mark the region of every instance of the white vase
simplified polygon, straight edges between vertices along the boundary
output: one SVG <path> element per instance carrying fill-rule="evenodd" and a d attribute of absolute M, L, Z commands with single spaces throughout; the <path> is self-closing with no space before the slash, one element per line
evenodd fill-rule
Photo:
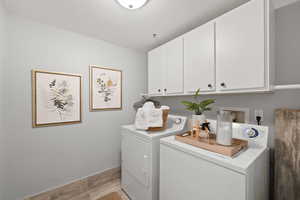
<path fill-rule="evenodd" d="M 203 114 L 199 115 L 192 115 L 192 126 L 194 126 L 198 125 L 198 126 L 206 122 L 206 116 Z"/>

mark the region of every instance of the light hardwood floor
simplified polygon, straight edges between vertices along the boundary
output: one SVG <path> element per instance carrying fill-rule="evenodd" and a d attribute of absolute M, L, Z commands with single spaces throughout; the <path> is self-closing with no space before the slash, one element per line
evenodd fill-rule
<path fill-rule="evenodd" d="M 108 194 L 113 192 L 117 192 L 122 198 L 122 200 L 128 200 L 127 196 L 122 192 L 120 182 L 121 172 L 120 168 L 113 168 L 97 174 L 75 181 L 57 188 L 26 198 L 26 200 L 97 200 L 102 197 Z"/>
<path fill-rule="evenodd" d="M 117 192 L 122 198 L 122 200 L 130 200 L 125 193 L 121 190 L 120 179 L 116 179 L 114 180 L 96 188 L 90 190 L 86 192 L 74 197 L 71 199 L 69 200 L 97 200 L 106 195 L 113 192 Z"/>

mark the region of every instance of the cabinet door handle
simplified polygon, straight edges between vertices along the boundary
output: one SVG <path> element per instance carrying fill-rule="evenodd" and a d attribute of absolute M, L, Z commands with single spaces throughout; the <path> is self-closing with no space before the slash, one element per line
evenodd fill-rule
<path fill-rule="evenodd" d="M 167 90 L 165 87 L 164 91 L 166 92 Z"/>
<path fill-rule="evenodd" d="M 212 84 L 208 84 L 208 87 L 211 88 L 212 88 Z"/>
<path fill-rule="evenodd" d="M 226 84 L 224 82 L 220 84 L 222 87 L 226 87 Z"/>
<path fill-rule="evenodd" d="M 158 92 L 161 92 L 161 89 L 158 89 Z"/>

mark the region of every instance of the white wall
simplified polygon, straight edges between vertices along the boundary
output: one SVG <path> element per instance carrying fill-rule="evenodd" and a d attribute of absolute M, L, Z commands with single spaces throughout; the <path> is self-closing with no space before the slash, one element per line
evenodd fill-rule
<path fill-rule="evenodd" d="M 5 137 L 5 132 L 3 126 L 3 120 L 2 116 L 3 112 L 3 97 L 4 99 L 3 90 L 3 72 L 5 57 L 5 51 L 6 43 L 5 45 L 6 37 L 6 26 L 5 28 L 6 22 L 6 14 L 1 0 L 0 2 L 0 198 L 1 200 L 5 197 L 3 196 L 4 192 L 4 188 L 5 182 L 4 176 L 5 172 L 4 173 L 5 153 L 5 147 L 4 149 L 5 141 L 4 143 Z"/>
<path fill-rule="evenodd" d="M 132 103 L 140 98 L 139 94 L 146 90 L 146 54 L 124 48 L 102 41 L 97 40 L 80 35 L 11 16 L 8 19 L 8 43 L 7 47 L 8 63 L 5 69 L 4 78 L 5 83 L 4 88 L 4 107 L 6 136 L 7 140 L 6 153 L 8 159 L 6 163 L 6 170 L 7 180 L 5 184 L 5 200 L 13 200 L 45 190 L 94 173 L 100 172 L 106 169 L 120 166 L 120 125 L 133 122 L 134 113 Z M 75 125 L 32 129 L 31 124 L 31 69 L 38 69 L 79 74 L 83 74 L 83 123 Z M 88 77 L 88 66 L 92 64 L 110 67 L 123 70 L 123 110 L 115 111 L 89 112 L 88 105 L 89 96 Z"/>

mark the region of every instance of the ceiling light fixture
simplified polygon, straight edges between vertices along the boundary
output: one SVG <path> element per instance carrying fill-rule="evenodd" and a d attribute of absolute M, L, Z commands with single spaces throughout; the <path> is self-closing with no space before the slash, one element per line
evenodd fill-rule
<path fill-rule="evenodd" d="M 138 9 L 144 6 L 148 1 L 149 0 L 117 0 L 118 3 L 122 6 L 128 9 L 133 10 Z"/>

